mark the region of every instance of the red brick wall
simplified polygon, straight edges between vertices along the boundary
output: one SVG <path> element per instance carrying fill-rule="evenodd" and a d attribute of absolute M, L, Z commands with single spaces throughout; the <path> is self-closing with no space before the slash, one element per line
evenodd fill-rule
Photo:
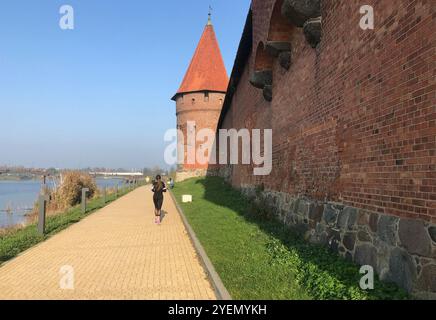
<path fill-rule="evenodd" d="M 254 68 L 254 58 L 259 43 L 267 40 L 274 0 L 253 0 L 253 50 L 223 123 L 223 128 L 273 128 L 273 173 L 266 177 L 254 177 L 251 166 L 238 165 L 233 168 L 232 183 L 236 186 L 264 184 L 266 189 L 288 192 L 295 195 L 305 195 L 314 199 L 338 201 L 348 205 L 402 217 L 419 218 L 436 224 L 436 175 L 435 138 L 436 134 L 435 59 L 435 14 L 432 10 L 433 1 L 322 0 L 323 38 L 315 50 L 305 40 L 302 29 L 295 28 L 291 35 L 293 49 L 291 69 L 287 72 L 274 59 L 273 74 L 273 102 L 264 101 L 262 91 L 251 86 L 248 79 Z M 375 30 L 364 31 L 359 27 L 360 5 L 373 5 L 375 13 Z"/>

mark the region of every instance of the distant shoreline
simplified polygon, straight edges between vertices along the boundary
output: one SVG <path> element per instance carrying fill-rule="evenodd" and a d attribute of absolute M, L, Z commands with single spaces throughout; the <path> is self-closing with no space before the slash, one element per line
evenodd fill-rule
<path fill-rule="evenodd" d="M 0 175 L 0 181 L 35 181 L 39 179 L 36 177 L 28 177 L 14 176 Z"/>

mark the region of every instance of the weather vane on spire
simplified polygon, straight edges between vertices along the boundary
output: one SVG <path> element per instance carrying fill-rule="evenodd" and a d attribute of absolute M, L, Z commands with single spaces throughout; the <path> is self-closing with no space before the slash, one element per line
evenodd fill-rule
<path fill-rule="evenodd" d="M 209 6 L 208 21 L 208 25 L 212 25 L 211 17 L 212 15 L 212 10 L 213 10 L 210 4 Z"/>

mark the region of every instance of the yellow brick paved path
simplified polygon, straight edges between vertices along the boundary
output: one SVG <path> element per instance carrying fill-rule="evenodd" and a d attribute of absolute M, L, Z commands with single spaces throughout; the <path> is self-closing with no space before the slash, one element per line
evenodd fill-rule
<path fill-rule="evenodd" d="M 149 187 L 141 187 L 42 243 L 32 248 L 0 267 L 0 299 L 216 299 L 214 292 L 199 261 L 180 217 L 170 196 L 166 195 L 163 210 L 167 212 L 161 226 L 154 225 L 152 194 Z M 63 275 L 60 271 L 62 266 L 70 266 L 74 268 L 74 290 L 60 289 L 60 282 Z"/>

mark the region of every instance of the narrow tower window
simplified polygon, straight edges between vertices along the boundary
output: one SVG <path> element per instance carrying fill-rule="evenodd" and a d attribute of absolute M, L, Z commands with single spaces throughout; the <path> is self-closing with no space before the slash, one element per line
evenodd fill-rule
<path fill-rule="evenodd" d="M 192 105 L 195 105 L 195 98 L 192 98 Z"/>
<path fill-rule="evenodd" d="M 204 100 L 205 102 L 209 102 L 209 92 L 206 92 L 205 95 Z"/>

